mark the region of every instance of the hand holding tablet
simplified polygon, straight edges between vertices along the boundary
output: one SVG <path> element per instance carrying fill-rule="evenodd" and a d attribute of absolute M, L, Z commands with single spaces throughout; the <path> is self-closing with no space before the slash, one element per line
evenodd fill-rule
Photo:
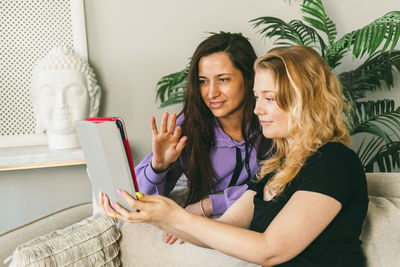
<path fill-rule="evenodd" d="M 87 164 L 87 168 L 94 192 L 97 196 L 102 192 L 106 193 L 112 202 L 116 202 L 128 210 L 133 210 L 117 192 L 118 189 L 124 190 L 136 199 L 137 183 L 128 140 L 122 119 L 117 117 L 101 117 L 99 118 L 89 118 L 85 121 L 80 121 L 76 122 L 76 129 L 84 155 Z"/>

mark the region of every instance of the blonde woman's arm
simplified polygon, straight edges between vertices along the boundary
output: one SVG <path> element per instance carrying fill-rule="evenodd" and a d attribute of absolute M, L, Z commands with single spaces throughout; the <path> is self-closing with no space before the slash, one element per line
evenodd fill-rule
<path fill-rule="evenodd" d="M 187 212 L 170 199 L 160 196 L 151 196 L 147 195 L 138 201 L 124 194 L 125 198 L 131 206 L 141 211 L 139 212 L 130 212 L 117 205 L 120 215 L 115 213 L 118 219 L 133 222 L 150 222 L 182 239 L 200 245 L 213 248 L 231 256 L 266 266 L 270 266 L 285 262 L 293 258 L 306 248 L 328 225 L 342 208 L 340 202 L 329 196 L 309 191 L 299 191 L 295 193 L 284 207 L 273 220 L 264 233 L 260 233 L 248 230 L 253 213 L 248 211 L 253 209 L 252 203 L 255 192 L 247 191 L 238 202 L 226 215 L 222 216 L 220 221 L 215 221 Z M 105 209 L 111 209 L 107 205 L 107 200 Z"/>

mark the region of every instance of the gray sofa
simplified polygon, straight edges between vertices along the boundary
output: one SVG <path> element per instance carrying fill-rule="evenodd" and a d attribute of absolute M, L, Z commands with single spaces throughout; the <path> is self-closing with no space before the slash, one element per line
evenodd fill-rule
<path fill-rule="evenodd" d="M 361 237 L 363 248 L 367 258 L 368 267 L 400 266 L 400 173 L 369 173 L 367 177 L 370 202 L 367 216 L 365 220 Z M 158 229 L 146 224 L 122 224 L 121 229 L 122 237 L 120 241 L 120 255 L 123 266 L 131 266 L 135 263 L 142 266 L 251 266 L 255 265 L 238 260 L 213 250 L 200 248 L 187 243 L 180 245 L 176 244 L 172 246 L 168 245 L 161 241 L 162 232 Z M 35 237 L 49 232 L 56 229 L 61 229 L 92 215 L 92 206 L 89 202 L 58 211 L 0 235 L 0 267 L 5 258 L 11 254 L 17 246 Z"/>

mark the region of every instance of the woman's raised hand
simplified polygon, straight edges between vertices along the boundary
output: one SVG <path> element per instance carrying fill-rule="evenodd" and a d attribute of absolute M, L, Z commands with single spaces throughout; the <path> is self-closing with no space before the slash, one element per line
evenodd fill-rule
<path fill-rule="evenodd" d="M 151 118 L 152 138 L 152 145 L 153 157 L 151 163 L 153 170 L 157 172 L 161 172 L 167 169 L 170 164 L 176 161 L 184 147 L 186 142 L 187 138 L 186 136 L 181 137 L 182 132 L 182 128 L 178 125 L 175 130 L 177 116 L 174 112 L 172 115 L 168 126 L 167 128 L 169 114 L 166 111 L 163 115 L 160 127 L 160 132 L 157 129 L 156 121 L 154 117 Z"/>

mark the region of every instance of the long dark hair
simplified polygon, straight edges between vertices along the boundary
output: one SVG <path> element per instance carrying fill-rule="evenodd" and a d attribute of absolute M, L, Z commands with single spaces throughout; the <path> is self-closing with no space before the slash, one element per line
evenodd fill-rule
<path fill-rule="evenodd" d="M 256 55 L 249 41 L 243 35 L 236 33 L 228 33 L 222 32 L 210 36 L 199 45 L 193 55 L 190 64 L 183 111 L 184 117 L 184 121 L 182 126 L 184 135 L 188 137 L 185 148 L 182 152 L 182 158 L 184 165 L 189 167 L 186 171 L 189 184 L 189 192 L 187 204 L 195 203 L 208 194 L 217 182 L 211 165 L 210 156 L 215 145 L 214 134 L 214 128 L 216 121 L 212 113 L 203 101 L 200 90 L 198 64 L 201 58 L 218 52 L 225 52 L 229 57 L 233 64 L 243 74 L 245 91 L 243 101 L 242 134 L 245 141 L 250 148 L 254 147 L 256 141 L 261 134 L 258 118 L 253 114 L 255 103 L 253 95 L 254 71 L 253 65 L 256 59 Z"/>

